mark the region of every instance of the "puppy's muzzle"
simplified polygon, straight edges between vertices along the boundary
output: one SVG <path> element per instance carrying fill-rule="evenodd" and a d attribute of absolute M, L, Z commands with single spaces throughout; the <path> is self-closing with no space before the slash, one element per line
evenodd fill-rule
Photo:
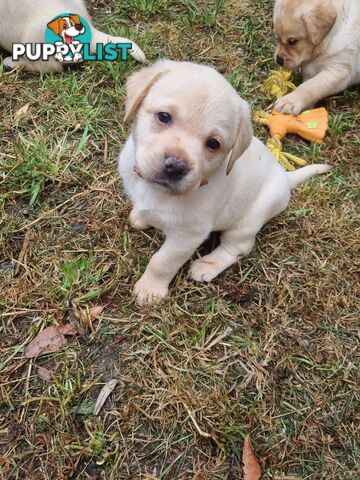
<path fill-rule="evenodd" d="M 162 170 L 164 177 L 172 182 L 176 182 L 182 180 L 186 175 L 190 169 L 187 163 L 183 160 L 175 156 L 167 156 L 164 161 Z"/>

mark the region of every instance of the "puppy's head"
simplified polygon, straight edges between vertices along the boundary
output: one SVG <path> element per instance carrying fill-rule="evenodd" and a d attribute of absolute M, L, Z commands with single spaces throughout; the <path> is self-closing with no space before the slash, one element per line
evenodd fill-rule
<path fill-rule="evenodd" d="M 316 49 L 321 43 L 331 30 L 337 18 L 337 13 L 333 6 L 329 4 L 328 0 L 277 0 L 275 5 L 274 14 L 274 29 L 277 40 L 277 44 L 275 57 L 278 64 L 287 68 L 294 69 L 307 63 L 312 60 Z"/>
<path fill-rule="evenodd" d="M 71 15 L 64 17 L 59 17 L 46 25 L 57 35 L 61 36 L 62 32 L 65 31 L 67 35 L 73 37 L 78 35 L 84 33 L 85 27 L 81 23 L 79 15 L 75 15 L 71 14 Z"/>
<path fill-rule="evenodd" d="M 164 60 L 131 76 L 127 82 L 126 121 L 136 112 L 134 135 L 136 151 L 136 170 L 143 179 L 170 193 L 183 194 L 197 188 L 210 177 L 226 160 L 227 164 L 226 174 L 230 173 L 235 162 L 250 145 L 252 137 L 252 128 L 249 109 L 247 103 L 241 99 L 229 83 L 217 72 L 212 68 L 186 62 L 176 62 Z"/>

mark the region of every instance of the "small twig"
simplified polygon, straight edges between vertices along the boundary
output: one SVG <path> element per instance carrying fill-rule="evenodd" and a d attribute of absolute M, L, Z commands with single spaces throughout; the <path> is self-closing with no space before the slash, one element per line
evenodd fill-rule
<path fill-rule="evenodd" d="M 130 405 L 132 406 L 138 411 L 151 421 L 154 421 L 155 419 L 162 420 L 158 417 L 155 417 L 150 414 L 149 414 L 139 406 L 133 403 Z"/>
<path fill-rule="evenodd" d="M 3 77 L 11 76 L 13 74 L 17 71 L 20 70 L 21 66 L 19 65 L 17 66 L 13 69 L 8 72 L 3 73 L 1 77 L 0 78 Z"/>
<path fill-rule="evenodd" d="M 107 136 L 105 136 L 104 141 L 104 148 L 103 157 L 104 163 L 108 158 L 108 141 Z"/>
<path fill-rule="evenodd" d="M 187 405 L 183 402 L 181 402 L 185 408 L 187 412 L 195 427 L 200 435 L 206 438 L 210 438 L 212 437 L 211 434 L 208 433 L 202 430 L 198 424 L 196 420 L 194 415 Z"/>
<path fill-rule="evenodd" d="M 31 233 L 31 232 L 30 228 L 25 234 L 22 247 L 18 258 L 18 262 L 15 270 L 15 274 L 17 275 L 21 266 L 22 266 L 23 260 L 25 256 L 29 245 Z"/>
<path fill-rule="evenodd" d="M 43 396 L 38 396 L 40 397 L 35 397 L 29 398 L 23 401 L 21 405 L 25 405 L 33 402 L 52 401 L 57 402 L 61 402 L 61 399 L 57 397 Z"/>
<path fill-rule="evenodd" d="M 210 344 L 203 348 L 201 349 L 204 351 L 210 350 L 212 348 L 218 343 L 226 337 L 231 334 L 233 330 L 231 327 L 227 327 L 224 332 L 216 337 Z"/>

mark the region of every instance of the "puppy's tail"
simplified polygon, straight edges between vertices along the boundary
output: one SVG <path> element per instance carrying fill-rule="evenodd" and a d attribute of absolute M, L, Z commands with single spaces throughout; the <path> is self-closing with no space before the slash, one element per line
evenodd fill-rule
<path fill-rule="evenodd" d="M 333 168 L 329 165 L 323 164 L 312 164 L 314 165 L 309 165 L 299 169 L 289 172 L 288 173 L 288 177 L 291 189 L 295 188 L 298 185 L 302 183 L 306 180 L 312 176 L 321 174 L 329 172 Z"/>
<path fill-rule="evenodd" d="M 136 43 L 129 39 L 122 37 L 113 36 L 105 33 L 101 32 L 93 27 L 93 34 L 91 44 L 91 49 L 93 54 L 96 50 L 96 44 L 102 44 L 104 45 L 108 43 L 132 43 L 132 48 L 130 51 L 130 55 L 136 60 L 140 62 L 145 62 L 146 58 L 144 53 Z"/>

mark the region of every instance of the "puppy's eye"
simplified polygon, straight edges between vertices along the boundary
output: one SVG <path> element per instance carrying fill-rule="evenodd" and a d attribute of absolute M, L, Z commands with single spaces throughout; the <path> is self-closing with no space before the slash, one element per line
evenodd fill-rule
<path fill-rule="evenodd" d="M 172 119 L 170 114 L 166 112 L 158 112 L 156 115 L 158 121 L 164 124 L 168 124 L 170 123 Z"/>
<path fill-rule="evenodd" d="M 292 46 L 296 45 L 298 42 L 299 41 L 295 38 L 289 38 L 288 40 L 288 44 Z"/>
<path fill-rule="evenodd" d="M 220 143 L 217 139 L 213 138 L 210 138 L 206 143 L 206 145 L 210 150 L 215 151 L 219 149 L 220 147 Z"/>

